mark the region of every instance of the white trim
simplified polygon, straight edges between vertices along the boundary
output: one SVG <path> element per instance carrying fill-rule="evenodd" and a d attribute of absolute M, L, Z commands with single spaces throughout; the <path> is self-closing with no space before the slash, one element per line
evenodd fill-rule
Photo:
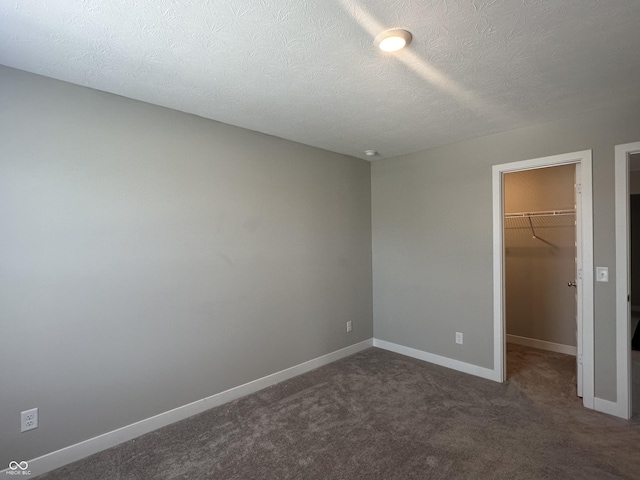
<path fill-rule="evenodd" d="M 583 324 L 583 310 L 584 304 L 583 299 L 584 293 L 583 284 L 580 280 L 581 276 L 583 254 L 582 253 L 583 243 L 582 238 L 583 234 L 582 223 L 582 171 L 581 164 L 579 163 L 574 166 L 574 197 L 576 213 L 575 222 L 575 244 L 576 248 L 574 261 L 575 277 L 578 286 L 575 290 L 576 314 L 576 341 L 577 359 L 583 359 L 583 344 L 582 340 Z M 584 366 L 580 361 L 576 361 L 576 392 L 579 397 L 584 397 Z"/>
<path fill-rule="evenodd" d="M 275 373 L 171 410 L 58 450 L 28 461 L 29 469 L 34 476 L 40 475 L 135 438 L 152 431 L 250 394 L 359 352 L 373 346 L 373 338 L 358 343 Z M 3 478 L 8 469 L 0 471 Z"/>
<path fill-rule="evenodd" d="M 594 400 L 594 410 L 607 414 L 627 419 L 630 418 L 626 415 L 626 411 L 623 411 L 619 402 L 614 402 L 596 397 Z"/>
<path fill-rule="evenodd" d="M 553 352 L 576 356 L 577 348 L 573 346 L 540 340 L 532 338 L 507 334 L 506 336 L 507 342 Z"/>
<path fill-rule="evenodd" d="M 581 260 L 583 279 L 576 279 L 581 290 L 582 322 L 582 342 L 578 342 L 582 349 L 583 371 L 583 406 L 594 409 L 594 321 L 593 248 L 593 207 L 592 184 L 592 150 L 583 151 L 497 165 L 492 166 L 493 204 L 493 278 L 494 300 L 494 375 L 504 381 L 506 376 L 504 353 L 506 337 L 504 314 L 505 307 L 503 298 L 504 276 L 503 251 L 504 247 L 503 230 L 503 177 L 504 173 L 571 164 L 580 163 L 581 200 L 582 256 Z"/>
<path fill-rule="evenodd" d="M 445 367 L 482 378 L 499 382 L 502 381 L 496 375 L 494 370 L 478 366 L 460 361 L 404 346 L 390 342 L 374 338 L 373 341 L 373 346 L 407 356 Z"/>
<path fill-rule="evenodd" d="M 494 362 L 493 367 L 496 375 L 502 383 L 506 381 L 505 354 L 505 341 L 503 337 L 504 323 L 502 312 L 506 309 L 505 304 L 503 284 L 503 278 L 505 274 L 503 249 L 504 239 L 504 223 L 502 199 L 504 193 L 502 172 L 495 166 L 493 166 L 492 173 L 492 189 L 493 197 L 492 201 L 493 215 L 493 261 L 494 331 Z"/>
<path fill-rule="evenodd" d="M 629 257 L 629 195 L 628 172 L 628 156 L 632 153 L 640 152 L 640 142 L 636 142 L 615 146 L 615 213 L 616 279 L 616 356 L 617 408 L 623 418 L 630 418 L 632 413 L 631 388 L 631 382 L 630 321 L 628 296 L 630 292 Z"/>
<path fill-rule="evenodd" d="M 581 200 L 582 256 L 581 260 L 583 277 L 581 285 L 582 289 L 582 354 L 583 376 L 583 406 L 594 409 L 595 387 L 595 375 L 594 292 L 594 250 L 593 243 L 594 239 L 593 222 L 593 205 L 592 154 L 590 149 L 581 160 Z"/>

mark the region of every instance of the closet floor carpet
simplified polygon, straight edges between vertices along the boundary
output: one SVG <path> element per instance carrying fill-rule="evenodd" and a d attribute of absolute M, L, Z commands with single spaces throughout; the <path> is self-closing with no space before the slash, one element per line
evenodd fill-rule
<path fill-rule="evenodd" d="M 583 408 L 575 393 L 574 357 L 509 344 L 507 353 L 509 380 L 503 385 L 375 348 L 370 349 L 230 403 L 166 427 L 38 477 L 43 480 L 64 479 L 386 479 L 597 479 L 640 478 L 640 421 L 625 421 Z"/>

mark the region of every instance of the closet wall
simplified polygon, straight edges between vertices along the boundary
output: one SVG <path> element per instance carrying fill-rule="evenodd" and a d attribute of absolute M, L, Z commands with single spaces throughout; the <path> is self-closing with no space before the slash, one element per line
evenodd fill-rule
<path fill-rule="evenodd" d="M 629 163 L 629 194 L 632 195 L 640 194 L 640 154 L 634 154 L 630 156 Z"/>
<path fill-rule="evenodd" d="M 575 211 L 574 183 L 575 179 L 575 165 L 560 166 L 505 174 L 505 252 L 507 341 L 517 340 L 514 336 L 576 347 L 576 312 L 575 289 L 567 286 L 567 282 L 575 280 L 575 214 L 516 216 L 512 214 L 531 212 L 536 213 L 563 210 Z"/>
<path fill-rule="evenodd" d="M 640 316 L 640 284 L 640 183 L 640 154 L 635 154 L 630 156 L 629 163 L 629 178 L 630 234 L 631 302 L 632 315 L 636 318 Z M 634 320 L 632 327 L 637 324 Z"/>

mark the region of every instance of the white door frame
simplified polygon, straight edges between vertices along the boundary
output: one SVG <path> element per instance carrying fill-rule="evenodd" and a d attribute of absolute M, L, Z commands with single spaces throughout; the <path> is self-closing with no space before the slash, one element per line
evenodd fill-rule
<path fill-rule="evenodd" d="M 579 343 L 583 352 L 577 351 L 579 360 L 581 355 L 583 371 L 583 406 L 594 409 L 594 298 L 593 269 L 593 207 L 592 184 L 592 154 L 591 150 L 577 152 L 503 164 L 493 166 L 493 263 L 494 315 L 494 374 L 498 381 L 506 382 L 505 354 L 506 342 L 504 284 L 504 231 L 503 218 L 504 174 L 512 172 L 570 164 L 580 164 L 578 183 L 581 185 L 581 193 L 576 200 L 581 202 L 581 254 L 581 262 L 582 278 L 577 277 L 578 286 L 581 290 L 581 305 L 578 305 L 578 312 L 582 311 L 582 342 Z"/>
<path fill-rule="evenodd" d="M 629 297 L 630 293 L 629 256 L 630 213 L 629 204 L 628 162 L 630 154 L 640 153 L 640 142 L 636 142 L 615 146 L 615 222 L 616 244 L 616 335 L 617 393 L 615 409 L 612 414 L 628 419 L 632 415 L 631 386 L 630 305 Z"/>

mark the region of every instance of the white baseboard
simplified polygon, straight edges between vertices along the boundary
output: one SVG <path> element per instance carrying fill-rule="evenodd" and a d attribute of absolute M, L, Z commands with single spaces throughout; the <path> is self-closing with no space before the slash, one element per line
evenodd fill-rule
<path fill-rule="evenodd" d="M 567 345 L 561 344 L 525 337 L 508 334 L 506 339 L 508 343 L 512 343 L 530 347 L 564 354 L 576 356 L 576 347 Z"/>
<path fill-rule="evenodd" d="M 28 469 L 34 476 L 43 474 L 50 471 L 135 438 L 157 429 L 255 392 L 341 359 L 373 346 L 373 339 L 369 339 L 292 367 L 188 404 L 78 443 L 28 461 Z M 3 477 L 9 469 L 4 469 L 0 473 Z"/>
<path fill-rule="evenodd" d="M 456 370 L 462 372 L 498 382 L 502 382 L 497 371 L 478 366 L 460 361 L 404 346 L 390 342 L 373 338 L 373 346 L 411 357 Z"/>
<path fill-rule="evenodd" d="M 594 410 L 611 415 L 619 417 L 625 419 L 629 419 L 629 413 L 618 403 L 596 397 L 594 397 Z"/>

